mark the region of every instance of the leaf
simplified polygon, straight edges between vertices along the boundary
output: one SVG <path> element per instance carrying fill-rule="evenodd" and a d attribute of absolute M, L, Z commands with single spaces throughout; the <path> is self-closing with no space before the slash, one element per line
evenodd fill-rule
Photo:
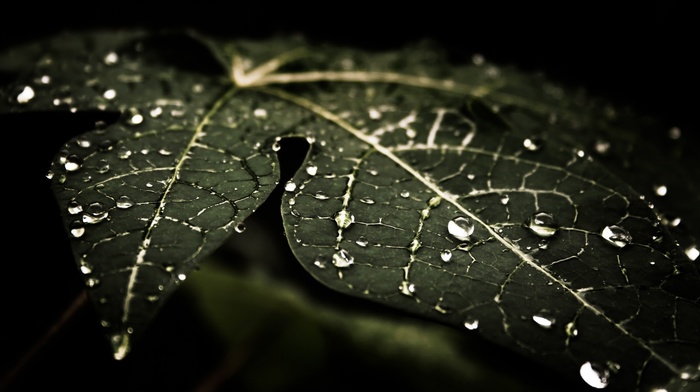
<path fill-rule="evenodd" d="M 118 113 L 116 122 L 98 121 L 93 132 L 75 137 L 58 153 L 51 168 L 52 183 L 77 262 L 118 359 L 123 358 L 161 306 L 202 259 L 222 244 L 269 195 L 281 177 L 275 153 L 282 138 L 305 138 L 310 146 L 304 164 L 285 186 L 282 209 L 286 235 L 294 255 L 317 280 L 334 289 L 472 332 L 596 387 L 618 390 L 691 389 L 700 375 L 699 307 L 700 281 L 696 264 L 688 258 L 645 197 L 591 156 L 594 141 L 633 138 L 628 118 L 581 92 L 571 92 L 539 76 L 476 61 L 472 66 L 446 64 L 437 50 L 426 43 L 398 52 L 374 53 L 330 46 L 311 47 L 300 41 L 286 40 L 221 42 L 196 34 L 152 34 L 137 31 L 63 36 L 44 43 L 41 50 L 19 52 L 40 54 L 35 69 L 4 90 L 2 112 L 56 111 Z"/>

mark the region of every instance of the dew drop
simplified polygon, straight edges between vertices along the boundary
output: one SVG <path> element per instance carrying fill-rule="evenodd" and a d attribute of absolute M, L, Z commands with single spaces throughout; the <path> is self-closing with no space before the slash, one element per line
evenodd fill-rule
<path fill-rule="evenodd" d="M 449 221 L 448 226 L 448 231 L 452 236 L 461 241 L 467 241 L 474 232 L 474 225 L 468 218 L 460 216 Z"/>
<path fill-rule="evenodd" d="M 680 138 L 681 136 L 681 132 L 680 128 L 676 127 L 672 127 L 668 132 L 669 138 L 676 140 Z"/>
<path fill-rule="evenodd" d="M 118 152 L 118 157 L 121 159 L 128 159 L 132 154 L 132 152 L 124 146 L 121 146 Z"/>
<path fill-rule="evenodd" d="M 33 89 L 29 86 L 25 86 L 22 91 L 18 94 L 17 98 L 17 102 L 21 104 L 23 104 L 27 103 L 32 99 L 35 97 L 35 93 Z"/>
<path fill-rule="evenodd" d="M 253 113 L 253 115 L 257 118 L 264 119 L 268 117 L 268 113 L 266 109 L 262 108 L 256 108 Z"/>
<path fill-rule="evenodd" d="M 90 278 L 85 281 L 85 285 L 90 288 L 92 288 L 97 287 L 100 283 L 99 279 L 94 278 Z"/>
<path fill-rule="evenodd" d="M 50 180 L 54 177 L 55 173 L 51 170 L 48 170 L 45 176 L 46 178 Z"/>
<path fill-rule="evenodd" d="M 144 120 L 144 116 L 140 113 L 138 109 L 134 108 L 130 108 L 128 116 L 126 121 L 128 125 L 137 125 L 141 124 Z"/>
<path fill-rule="evenodd" d="M 324 193 L 319 191 L 314 195 L 314 199 L 315 198 L 319 200 L 326 200 L 330 198 L 327 194 Z"/>
<path fill-rule="evenodd" d="M 401 192 L 400 195 L 403 198 L 408 198 L 410 196 L 410 192 L 406 190 L 405 190 Z"/>
<path fill-rule="evenodd" d="M 611 146 L 610 142 L 607 141 L 602 139 L 598 139 L 594 144 L 594 148 L 595 152 L 601 155 L 607 155 L 610 151 Z"/>
<path fill-rule="evenodd" d="M 613 225 L 611 226 L 607 226 L 602 230 L 601 234 L 604 239 L 611 244 L 617 247 L 622 248 L 631 242 L 632 238 L 628 231 L 619 226 Z"/>
<path fill-rule="evenodd" d="M 601 389 L 606 387 L 609 383 L 610 371 L 606 368 L 598 364 L 593 363 L 589 362 L 585 362 L 580 368 L 580 375 L 585 382 L 589 385 L 594 388 Z"/>
<path fill-rule="evenodd" d="M 368 245 L 368 241 L 365 236 L 360 236 L 355 242 L 358 246 L 362 247 L 366 247 Z"/>
<path fill-rule="evenodd" d="M 543 145 L 543 141 L 541 138 L 537 137 L 532 137 L 524 139 L 523 144 L 523 145 L 527 150 L 532 151 L 536 151 L 540 150 Z"/>
<path fill-rule="evenodd" d="M 66 159 L 64 166 L 67 171 L 71 172 L 76 171 L 80 169 L 82 165 L 82 159 L 76 155 L 69 155 Z"/>
<path fill-rule="evenodd" d="M 110 167 L 109 162 L 103 159 L 97 162 L 97 169 L 99 173 L 105 173 L 109 171 Z"/>
<path fill-rule="evenodd" d="M 242 233 L 245 231 L 246 227 L 246 225 L 242 222 L 241 222 L 236 225 L 235 230 L 238 233 Z"/>
<path fill-rule="evenodd" d="M 655 194 L 658 196 L 662 197 L 667 195 L 668 190 L 666 186 L 664 185 L 655 185 L 653 189 Z"/>
<path fill-rule="evenodd" d="M 348 227 L 353 223 L 354 223 L 354 216 L 346 210 L 341 210 L 341 211 L 337 213 L 335 217 L 335 221 L 339 229 L 344 229 Z"/>
<path fill-rule="evenodd" d="M 452 251 L 448 249 L 447 249 L 440 251 L 440 256 L 443 261 L 446 262 L 450 261 L 450 260 L 452 256 Z"/>
<path fill-rule="evenodd" d="M 113 149 L 113 145 L 114 145 L 113 141 L 108 139 L 106 139 L 102 141 L 97 145 L 98 150 L 103 152 L 110 151 Z"/>
<path fill-rule="evenodd" d="M 78 137 L 80 138 L 76 139 L 76 143 L 79 147 L 86 148 L 90 147 L 91 145 L 91 144 L 90 140 L 85 137 Z"/>
<path fill-rule="evenodd" d="M 318 268 L 321 269 L 325 269 L 326 267 L 326 261 L 325 257 L 321 254 L 319 254 L 315 259 L 313 264 Z"/>
<path fill-rule="evenodd" d="M 79 268 L 81 273 L 86 275 L 92 273 L 92 269 L 86 264 L 82 264 Z"/>
<path fill-rule="evenodd" d="M 375 202 L 372 198 L 366 197 L 359 199 L 359 201 L 365 204 L 371 205 L 376 203 Z"/>
<path fill-rule="evenodd" d="M 306 171 L 309 175 L 313 176 L 317 174 L 318 167 L 317 169 L 317 167 L 313 165 L 310 165 L 306 167 Z"/>
<path fill-rule="evenodd" d="M 347 250 L 341 249 L 334 253 L 332 259 L 332 263 L 338 268 L 346 268 L 350 266 L 354 263 L 354 257 L 349 254 Z"/>
<path fill-rule="evenodd" d="M 297 187 L 295 183 L 291 180 L 286 183 L 284 188 L 285 190 L 286 191 L 291 192 L 295 191 Z"/>
<path fill-rule="evenodd" d="M 82 221 L 78 220 L 74 220 L 76 221 L 72 221 L 69 225 L 69 231 L 72 237 L 77 238 L 79 238 L 83 236 L 85 232 L 85 227 Z"/>
<path fill-rule="evenodd" d="M 565 331 L 568 337 L 574 337 L 578 335 L 578 331 L 576 327 L 576 325 L 574 321 L 567 323 L 567 325 L 565 327 Z"/>
<path fill-rule="evenodd" d="M 509 203 L 509 196 L 506 194 L 505 194 L 501 196 L 500 199 L 501 204 L 506 205 Z"/>
<path fill-rule="evenodd" d="M 117 92 L 116 94 L 116 90 L 112 89 L 108 89 L 104 91 L 102 95 L 104 99 L 111 100 L 115 98 L 116 98 Z"/>
<path fill-rule="evenodd" d="M 555 322 L 555 320 L 548 311 L 543 310 L 532 316 L 532 320 L 537 324 L 543 328 L 548 329 L 552 327 Z"/>
<path fill-rule="evenodd" d="M 128 196 L 124 195 L 118 198 L 116 202 L 116 206 L 121 209 L 126 209 L 132 207 L 134 204 L 132 200 L 128 197 Z"/>
<path fill-rule="evenodd" d="M 402 281 L 401 285 L 399 287 L 399 291 L 404 295 L 409 296 L 413 296 L 415 292 L 415 286 L 414 284 L 407 281 Z"/>
<path fill-rule="evenodd" d="M 532 232 L 541 237 L 545 238 L 550 237 L 554 235 L 558 229 L 558 225 L 553 215 L 545 212 L 537 212 L 528 219 L 527 226 Z"/>
<path fill-rule="evenodd" d="M 165 148 L 161 148 L 158 152 L 159 154 L 163 156 L 167 156 L 172 155 L 172 152 L 169 150 Z"/>
<path fill-rule="evenodd" d="M 69 213 L 73 215 L 81 213 L 83 210 L 82 205 L 76 200 L 71 200 L 68 204 L 67 208 Z"/>
<path fill-rule="evenodd" d="M 464 322 L 464 326 L 469 330 L 475 330 L 478 328 L 479 324 L 479 320 L 474 318 L 468 317 Z"/>
<path fill-rule="evenodd" d="M 104 63 L 107 65 L 112 65 L 116 64 L 119 60 L 119 57 L 117 53 L 113 52 L 109 52 L 104 58 Z"/>
<path fill-rule="evenodd" d="M 472 180 L 476 179 L 475 178 L 475 175 L 470 173 L 470 174 L 467 175 L 467 179 Z"/>
<path fill-rule="evenodd" d="M 177 275 L 177 279 L 182 282 L 183 281 L 185 281 L 187 277 L 185 274 L 182 273 Z"/>
<path fill-rule="evenodd" d="M 278 141 L 274 141 L 271 147 L 274 152 L 277 152 L 281 150 L 281 143 Z"/>
<path fill-rule="evenodd" d="M 700 249 L 699 251 L 696 245 L 692 245 L 685 249 L 685 253 L 690 260 L 695 261 L 700 255 Z"/>
<path fill-rule="evenodd" d="M 150 116 L 153 118 L 157 118 L 161 116 L 163 112 L 163 109 L 159 106 L 152 108 L 149 112 Z"/>
<path fill-rule="evenodd" d="M 695 366 L 691 365 L 687 365 L 680 369 L 679 377 L 683 380 L 691 380 L 696 381 L 700 379 L 700 365 Z"/>
<path fill-rule="evenodd" d="M 85 175 L 84 177 L 83 175 L 82 181 L 86 183 L 91 181 L 92 179 L 93 178 L 89 175 Z"/>

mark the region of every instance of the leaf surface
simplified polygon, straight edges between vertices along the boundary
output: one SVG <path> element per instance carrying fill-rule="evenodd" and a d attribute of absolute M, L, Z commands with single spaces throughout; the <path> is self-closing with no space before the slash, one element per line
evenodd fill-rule
<path fill-rule="evenodd" d="M 304 48 L 303 43 L 285 41 L 221 43 L 198 35 L 158 35 L 132 32 L 63 37 L 44 45 L 32 74 L 4 90 L 3 112 L 96 110 L 119 113 L 119 121 L 95 123 L 96 130 L 68 141 L 51 166 L 52 183 L 77 260 L 118 359 L 123 357 L 168 296 L 203 258 L 217 248 L 264 201 L 280 180 L 276 152 L 283 137 L 302 137 L 310 143 L 306 161 L 285 187 L 282 208 L 286 236 L 297 259 L 316 279 L 337 291 L 368 299 L 477 334 L 581 379 L 593 387 L 613 389 L 692 388 L 700 373 L 699 309 L 700 281 L 696 265 L 685 254 L 645 197 L 593 158 L 587 146 L 594 126 L 617 137 L 627 135 L 593 99 L 564 90 L 543 78 L 480 62 L 467 66 L 448 65 L 432 47 L 418 46 L 404 52 L 372 53 L 333 47 Z"/>

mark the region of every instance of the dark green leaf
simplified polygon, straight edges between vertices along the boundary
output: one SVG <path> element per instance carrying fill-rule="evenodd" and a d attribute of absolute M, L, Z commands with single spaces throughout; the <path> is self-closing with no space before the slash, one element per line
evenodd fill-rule
<path fill-rule="evenodd" d="M 331 46 L 310 48 L 288 40 L 219 42 L 194 34 L 127 33 L 63 36 L 20 54 L 37 54 L 36 67 L 2 92 L 2 113 L 55 111 L 119 113 L 117 122 L 96 122 L 94 131 L 71 139 L 57 155 L 49 173 L 76 259 L 118 358 L 123 357 L 167 298 L 206 255 L 216 249 L 266 199 L 280 179 L 276 153 L 283 137 L 304 137 L 310 146 L 305 163 L 285 187 L 282 209 L 286 234 L 295 256 L 315 278 L 335 290 L 384 304 L 483 336 L 567 374 L 580 375 L 591 387 L 611 389 L 692 388 L 700 374 L 699 307 L 700 283 L 690 234 L 682 248 L 638 188 L 640 176 L 620 177 L 626 171 L 606 166 L 604 142 L 634 140 L 628 127 L 641 125 L 581 92 L 571 92 L 541 77 L 478 61 L 468 66 L 452 66 L 430 45 L 418 45 L 401 52 L 371 53 Z"/>

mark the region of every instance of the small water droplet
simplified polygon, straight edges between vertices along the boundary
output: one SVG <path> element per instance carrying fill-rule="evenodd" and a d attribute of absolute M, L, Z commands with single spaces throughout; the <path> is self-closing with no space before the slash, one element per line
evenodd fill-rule
<path fill-rule="evenodd" d="M 122 195 L 117 199 L 116 204 L 117 207 L 122 209 L 126 209 L 132 207 L 134 204 L 132 200 L 127 196 L 126 195 Z"/>
<path fill-rule="evenodd" d="M 109 171 L 110 166 L 108 161 L 103 159 L 101 160 L 99 160 L 97 164 L 97 169 L 99 173 L 105 173 Z"/>
<path fill-rule="evenodd" d="M 337 225 L 339 229 L 344 229 L 348 227 L 353 223 L 354 223 L 354 216 L 346 210 L 342 210 L 336 214 L 335 219 Z"/>
<path fill-rule="evenodd" d="M 241 222 L 236 225 L 235 230 L 238 233 L 242 233 L 245 231 L 246 227 L 246 225 L 242 222 Z"/>
<path fill-rule="evenodd" d="M 84 236 L 85 231 L 85 227 L 82 221 L 80 220 L 74 220 L 76 221 L 72 221 L 69 225 L 69 231 L 72 237 L 77 238 L 82 237 L 83 234 Z"/>
<path fill-rule="evenodd" d="M 410 192 L 406 190 L 405 190 L 401 192 L 400 195 L 403 198 L 408 198 L 410 196 Z"/>
<path fill-rule="evenodd" d="M 662 197 L 667 195 L 668 190 L 666 186 L 664 185 L 657 185 L 653 187 L 654 193 L 658 196 Z"/>
<path fill-rule="evenodd" d="M 326 265 L 326 258 L 321 254 L 320 254 L 316 256 L 316 257 L 313 264 L 320 269 L 325 269 Z"/>
<path fill-rule="evenodd" d="M 585 156 L 585 152 L 582 150 L 579 149 L 575 150 L 575 155 L 580 158 L 584 158 Z"/>
<path fill-rule="evenodd" d="M 478 328 L 479 324 L 479 320 L 474 318 L 468 317 L 464 322 L 464 326 L 469 330 L 475 330 Z"/>
<path fill-rule="evenodd" d="M 597 139 L 594 145 L 594 148 L 595 152 L 601 155 L 607 155 L 610 151 L 611 146 L 610 142 L 607 141 L 602 139 Z"/>
<path fill-rule="evenodd" d="M 121 159 L 128 159 L 132 154 L 132 152 L 124 146 L 121 146 L 118 152 L 118 157 Z"/>
<path fill-rule="evenodd" d="M 319 191 L 314 196 L 316 199 L 321 200 L 326 200 L 330 198 L 327 194 L 324 193 Z"/>
<path fill-rule="evenodd" d="M 82 205 L 76 200 L 71 200 L 68 204 L 67 208 L 69 213 L 73 215 L 81 213 L 83 210 Z"/>
<path fill-rule="evenodd" d="M 452 236 L 461 241 L 467 241 L 474 232 L 474 225 L 468 218 L 460 216 L 449 221 L 448 226 L 448 231 Z"/>
<path fill-rule="evenodd" d="M 66 159 L 64 166 L 67 171 L 71 172 L 79 170 L 81 167 L 83 162 L 81 158 L 76 155 L 69 155 Z"/>
<path fill-rule="evenodd" d="M 268 113 L 266 109 L 262 108 L 256 108 L 253 113 L 253 115 L 257 118 L 264 119 L 268 117 Z"/>
<path fill-rule="evenodd" d="M 82 179 L 82 181 L 86 183 L 91 181 L 92 179 L 93 178 L 89 175 L 84 175 Z"/>
<path fill-rule="evenodd" d="M 306 171 L 309 175 L 313 176 L 317 174 L 318 167 L 317 169 L 317 167 L 313 165 L 310 165 L 306 167 Z"/>
<path fill-rule="evenodd" d="M 110 52 L 105 55 L 104 59 L 104 63 L 107 65 L 113 65 L 119 62 L 119 57 L 117 53 L 113 52 Z"/>
<path fill-rule="evenodd" d="M 181 273 L 177 275 L 177 279 L 181 282 L 186 280 L 187 276 L 185 274 Z"/>
<path fill-rule="evenodd" d="M 295 183 L 291 180 L 286 183 L 284 188 L 285 190 L 286 191 L 291 192 L 295 191 L 297 187 Z"/>
<path fill-rule="evenodd" d="M 532 316 L 532 319 L 535 323 L 544 328 L 547 329 L 551 328 L 555 322 L 554 318 L 549 311 L 545 310 L 541 310 L 541 311 Z"/>
<path fill-rule="evenodd" d="M 613 245 L 617 247 L 622 248 L 631 242 L 632 238 L 628 231 L 619 226 L 613 225 L 604 227 L 601 233 L 602 237 L 608 242 Z"/>
<path fill-rule="evenodd" d="M 144 118 L 143 116 L 137 108 L 130 108 L 127 117 L 126 121 L 128 125 L 138 125 L 144 122 Z"/>
<path fill-rule="evenodd" d="M 55 173 L 51 170 L 48 170 L 45 176 L 46 178 L 50 180 L 54 177 Z"/>
<path fill-rule="evenodd" d="M 528 219 L 527 226 L 532 232 L 541 237 L 545 238 L 550 237 L 554 235 L 558 229 L 558 225 L 553 215 L 545 212 L 537 212 Z"/>
<path fill-rule="evenodd" d="M 450 261 L 450 260 L 452 256 L 452 251 L 448 249 L 447 249 L 440 251 L 440 256 L 443 261 L 446 262 Z"/>
<path fill-rule="evenodd" d="M 500 199 L 501 204 L 506 205 L 509 203 L 509 196 L 506 194 L 505 194 L 501 196 Z"/>
<path fill-rule="evenodd" d="M 25 86 L 22 91 L 18 94 L 17 98 L 17 102 L 21 104 L 25 104 L 35 97 L 35 93 L 33 89 L 29 86 Z"/>
<path fill-rule="evenodd" d="M 377 120 L 381 119 L 382 115 L 381 111 L 380 111 L 375 108 L 369 108 L 368 110 L 368 114 L 371 120 Z"/>
<path fill-rule="evenodd" d="M 274 152 L 277 152 L 281 150 L 281 143 L 278 141 L 274 141 L 271 147 Z"/>
<path fill-rule="evenodd" d="M 172 155 L 172 152 L 169 150 L 165 148 L 161 148 L 158 152 L 160 155 L 167 156 Z"/>
<path fill-rule="evenodd" d="M 661 223 L 667 226 L 672 227 L 677 227 L 681 222 L 681 218 L 676 216 L 670 215 L 662 215 L 661 219 Z"/>
<path fill-rule="evenodd" d="M 82 219 L 84 223 L 93 224 L 98 223 L 105 219 L 108 215 L 108 211 L 106 211 L 104 205 L 98 202 L 95 202 L 88 205 L 86 214 L 83 214 Z"/>
<path fill-rule="evenodd" d="M 368 241 L 365 236 L 360 236 L 355 242 L 358 246 L 362 247 L 366 247 L 368 245 Z"/>
<path fill-rule="evenodd" d="M 401 285 L 399 287 L 399 291 L 404 295 L 409 296 L 413 296 L 415 292 L 415 286 L 414 284 L 407 281 L 402 281 Z"/>
<path fill-rule="evenodd" d="M 83 136 L 76 139 L 76 143 L 78 146 L 83 148 L 87 148 L 91 146 L 91 144 L 90 140 Z"/>
<path fill-rule="evenodd" d="M 532 137 L 524 139 L 523 144 L 523 145 L 527 150 L 532 151 L 536 151 L 540 150 L 543 145 L 543 141 L 540 137 L 534 136 L 536 137 Z"/>
<path fill-rule="evenodd" d="M 695 261 L 700 255 L 700 249 L 699 251 L 696 245 L 692 245 L 687 248 L 686 247 L 685 253 L 690 260 Z"/>
<path fill-rule="evenodd" d="M 161 116 L 163 112 L 163 111 L 162 107 L 158 106 L 153 108 L 149 111 L 150 116 L 153 118 L 157 118 Z"/>
<path fill-rule="evenodd" d="M 475 178 L 475 175 L 470 173 L 470 174 L 467 175 L 467 179 L 472 180 L 476 179 Z"/>
<path fill-rule="evenodd" d="M 589 362 L 585 362 L 580 368 L 580 375 L 585 382 L 589 385 L 594 388 L 601 389 L 606 387 L 609 383 L 610 371 L 605 367 L 601 365 L 594 363 Z"/>
<path fill-rule="evenodd" d="M 115 98 L 116 98 L 117 94 L 116 90 L 112 89 L 108 89 L 104 91 L 102 95 L 104 99 L 111 100 Z"/>
<path fill-rule="evenodd" d="M 362 197 L 364 198 L 359 199 L 359 201 L 365 204 L 371 205 L 376 203 L 375 202 L 372 198 L 366 197 Z"/>
<path fill-rule="evenodd" d="M 349 254 L 349 252 L 344 249 L 341 249 L 334 253 L 332 259 L 332 263 L 338 268 L 346 268 L 350 266 L 354 263 L 354 257 Z"/>

